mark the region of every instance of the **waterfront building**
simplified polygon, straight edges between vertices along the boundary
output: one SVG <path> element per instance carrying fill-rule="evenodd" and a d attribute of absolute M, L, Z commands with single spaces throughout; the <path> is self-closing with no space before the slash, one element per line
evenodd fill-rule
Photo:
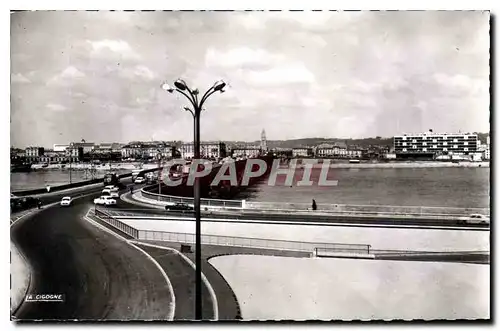
<path fill-rule="evenodd" d="M 295 147 L 297 148 L 292 148 L 292 156 L 295 157 L 310 157 L 314 155 L 313 152 L 313 148 L 309 147 Z"/>
<path fill-rule="evenodd" d="M 364 155 L 363 154 L 364 151 L 360 149 L 347 149 L 346 152 L 346 156 L 349 158 L 360 158 Z"/>
<path fill-rule="evenodd" d="M 488 136 L 485 144 L 482 144 L 478 141 L 479 144 L 478 151 L 481 155 L 482 159 L 486 160 L 490 160 L 490 141 L 489 136 Z"/>
<path fill-rule="evenodd" d="M 152 141 L 154 142 L 144 142 L 143 147 L 143 158 L 148 159 L 157 158 L 160 153 L 162 158 L 172 158 L 172 157 L 174 153 L 175 147 L 171 146 L 164 142 L 156 141 Z"/>
<path fill-rule="evenodd" d="M 43 147 L 33 146 L 29 146 L 31 147 L 27 147 L 25 151 L 26 155 L 26 158 L 28 162 L 39 162 L 39 161 L 40 156 L 43 156 L 45 150 Z"/>
<path fill-rule="evenodd" d="M 134 141 L 129 143 L 122 147 L 121 151 L 122 159 L 127 159 L 131 158 L 134 159 L 138 159 L 142 158 L 142 150 L 143 146 L 142 143 L 137 141 Z"/>
<path fill-rule="evenodd" d="M 126 159 L 130 158 L 135 159 L 150 159 L 157 158 L 158 154 L 162 154 L 162 158 L 172 158 L 175 152 L 175 146 L 170 145 L 165 142 L 161 141 L 151 141 L 145 142 L 135 141 L 125 145 L 121 149 L 121 153 L 122 159 Z"/>
<path fill-rule="evenodd" d="M 396 159 L 396 154 L 394 153 L 388 153 L 384 154 L 384 159 Z"/>
<path fill-rule="evenodd" d="M 430 132 L 419 134 L 407 134 L 396 136 L 394 138 L 394 149 L 398 158 L 413 157 L 424 157 L 433 158 L 439 155 L 446 155 L 450 154 L 461 155 L 468 155 L 477 152 L 478 148 L 478 138 L 477 134 L 449 134 L 447 133 L 441 134 Z"/>
<path fill-rule="evenodd" d="M 201 158 L 205 158 L 216 159 L 223 158 L 227 156 L 226 144 L 223 142 L 200 142 L 200 154 Z M 194 156 L 194 145 L 191 141 L 191 143 L 183 143 L 180 149 L 181 157 L 184 159 L 192 159 Z"/>
<path fill-rule="evenodd" d="M 95 149 L 96 145 L 97 144 L 93 143 L 85 142 L 83 139 L 82 142 L 74 142 L 70 143 L 70 148 L 81 148 L 84 154 L 85 153 L 89 153 Z"/>
<path fill-rule="evenodd" d="M 234 157 L 244 157 L 251 158 L 258 157 L 262 152 L 261 147 L 253 146 L 244 146 L 242 147 L 236 147 L 231 149 L 231 156 Z"/>
<path fill-rule="evenodd" d="M 345 143 L 339 143 L 329 144 L 325 143 L 317 146 L 316 145 L 315 151 L 315 155 L 318 157 L 328 158 L 329 157 L 345 157 L 347 154 L 347 147 Z"/>
<path fill-rule="evenodd" d="M 92 152 L 85 155 L 86 159 L 90 161 L 100 160 L 111 161 L 117 161 L 121 160 L 121 150 L 122 144 L 116 143 L 98 143 Z"/>
<path fill-rule="evenodd" d="M 62 152 L 66 151 L 66 149 L 70 147 L 70 144 L 53 144 L 53 151 L 56 152 Z"/>
<path fill-rule="evenodd" d="M 361 158 L 364 151 L 360 148 L 354 147 L 349 149 L 344 142 L 337 142 L 333 144 L 327 144 L 327 143 L 319 145 L 315 148 L 315 153 L 316 157 L 327 158 Z"/>
<path fill-rule="evenodd" d="M 25 150 L 11 147 L 10 152 L 10 158 L 11 164 L 23 163 L 26 159 L 26 154 Z"/>
<path fill-rule="evenodd" d="M 69 162 L 75 162 L 82 161 L 83 159 L 84 153 L 84 149 L 82 146 L 74 145 L 69 145 L 71 146 L 66 149 L 66 158 L 67 158 Z"/>
<path fill-rule="evenodd" d="M 63 162 L 67 160 L 66 151 L 45 150 L 43 155 L 39 157 L 39 162 L 46 163 L 59 163 Z"/>
<path fill-rule="evenodd" d="M 293 156 L 293 152 L 291 148 L 287 148 L 275 147 L 276 148 L 272 148 L 271 151 L 274 155 L 274 156 L 279 157 L 286 158 L 291 157 Z"/>

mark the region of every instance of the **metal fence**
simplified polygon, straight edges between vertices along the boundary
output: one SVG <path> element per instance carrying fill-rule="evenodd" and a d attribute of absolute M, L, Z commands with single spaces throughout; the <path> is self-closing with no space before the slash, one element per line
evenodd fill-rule
<path fill-rule="evenodd" d="M 341 253 L 342 254 L 358 255 L 362 255 L 366 256 L 372 254 L 370 255 L 374 255 L 371 249 L 371 245 L 366 245 L 366 247 L 362 247 L 354 248 L 350 247 L 342 248 L 334 248 L 334 249 L 327 247 L 315 247 L 314 250 L 314 256 L 320 257 L 325 256 L 330 256 Z"/>
<path fill-rule="evenodd" d="M 466 208 L 444 207 L 397 206 L 375 205 L 357 205 L 335 204 L 317 204 L 317 211 L 346 214 L 371 215 L 401 215 L 424 216 L 464 216 L 476 213 L 486 215 L 490 214 L 490 208 Z M 311 204 L 305 203 L 290 203 L 268 202 L 251 202 L 247 201 L 245 204 L 246 208 L 250 209 L 273 210 L 290 210 L 294 211 L 303 210 L 311 210 Z"/>
<path fill-rule="evenodd" d="M 205 235 L 201 234 L 201 243 L 205 245 L 213 245 L 265 249 L 269 249 L 308 252 L 312 253 L 316 248 L 332 250 L 338 252 L 349 252 L 353 253 L 358 252 L 368 253 L 370 250 L 370 245 L 362 244 L 325 243 L 291 241 L 268 239 L 237 237 L 214 235 Z M 159 231 L 139 230 L 139 240 L 145 240 L 164 241 L 191 244 L 195 244 L 195 234 L 169 232 Z"/>
<path fill-rule="evenodd" d="M 447 207 L 407 206 L 373 205 L 324 204 L 317 204 L 317 211 L 322 212 L 352 215 L 396 216 L 450 216 L 454 217 L 467 216 L 471 214 L 475 214 L 490 215 L 490 208 L 469 208 Z M 235 208 L 240 208 L 252 210 L 285 211 L 311 211 L 311 203 L 265 202 L 256 202 L 240 200 L 201 199 L 201 205 L 208 207 Z M 194 204 L 194 198 L 182 197 L 168 195 L 161 195 L 156 193 L 148 192 L 147 187 L 140 190 L 140 192 L 143 198 L 170 203 L 179 203 Z"/>
<path fill-rule="evenodd" d="M 136 239 L 139 237 L 139 230 L 136 229 L 118 220 L 109 214 L 108 213 L 96 208 L 94 211 L 95 215 L 100 218 L 105 222 L 110 225 L 124 233 Z"/>
<path fill-rule="evenodd" d="M 147 199 L 151 199 L 157 201 L 167 202 L 174 203 L 179 203 L 194 204 L 194 198 L 181 197 L 168 195 L 162 195 L 155 193 L 149 192 L 143 188 L 140 192 L 143 197 Z M 240 200 L 231 200 L 209 199 L 201 199 L 201 206 L 221 207 L 242 208 L 243 202 Z"/>

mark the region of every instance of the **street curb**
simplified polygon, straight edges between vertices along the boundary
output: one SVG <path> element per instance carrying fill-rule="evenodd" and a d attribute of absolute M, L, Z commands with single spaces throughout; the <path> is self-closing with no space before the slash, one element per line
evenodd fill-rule
<path fill-rule="evenodd" d="M 169 314 L 167 320 L 171 321 L 175 320 L 174 319 L 176 308 L 176 302 L 175 293 L 171 282 L 168 276 L 165 271 L 156 260 L 152 256 L 142 249 L 136 245 L 132 244 L 135 248 L 142 252 L 148 259 L 156 265 L 162 274 L 165 279 L 167 283 L 167 286 L 172 296 L 172 300 L 169 306 Z"/>

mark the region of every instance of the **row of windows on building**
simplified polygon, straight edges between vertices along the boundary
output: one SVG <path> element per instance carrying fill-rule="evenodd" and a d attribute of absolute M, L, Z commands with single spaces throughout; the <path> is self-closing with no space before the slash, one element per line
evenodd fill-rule
<path fill-rule="evenodd" d="M 455 134 L 421 134 L 417 135 L 412 135 L 394 136 L 394 149 L 397 155 L 398 154 L 412 153 L 417 154 L 421 153 L 426 154 L 445 154 L 449 153 L 460 154 L 467 154 L 477 153 L 479 149 L 480 143 L 476 134 L 459 135 Z"/>

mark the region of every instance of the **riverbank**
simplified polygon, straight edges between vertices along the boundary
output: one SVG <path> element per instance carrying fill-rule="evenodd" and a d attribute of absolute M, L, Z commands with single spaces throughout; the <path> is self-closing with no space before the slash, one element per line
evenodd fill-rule
<path fill-rule="evenodd" d="M 70 164 L 32 164 L 31 169 L 36 171 L 53 170 L 67 170 L 71 169 L 73 171 L 94 169 L 98 171 L 106 172 L 120 170 L 130 170 L 149 169 L 157 167 L 157 164 L 151 163 L 152 164 L 134 163 L 105 163 L 96 165 L 92 165 L 89 163 L 74 163 Z"/>
<path fill-rule="evenodd" d="M 486 168 L 490 168 L 490 162 L 456 162 L 458 163 L 450 162 L 443 162 L 439 161 L 433 162 L 417 162 L 398 162 L 376 163 L 334 163 L 332 161 L 328 167 L 337 169 L 342 168 L 382 168 L 386 169 L 405 168 L 479 168 L 481 167 Z M 319 162 L 325 160 L 316 159 L 318 160 L 312 160 L 310 161 L 316 161 L 312 168 L 321 168 L 322 164 Z M 297 167 L 302 167 L 301 165 L 297 165 Z"/>
<path fill-rule="evenodd" d="M 29 172 L 21 172 L 11 173 L 10 178 L 10 185 L 11 191 L 18 191 L 44 188 L 48 186 L 52 187 L 69 184 L 70 182 L 75 183 L 85 181 L 96 178 L 101 178 L 110 171 L 109 167 L 98 169 L 94 172 L 84 168 L 90 165 L 82 164 L 77 168 L 68 169 L 52 168 L 45 168 L 36 170 Z M 111 172 L 115 172 L 119 175 L 130 173 L 136 170 L 148 170 L 156 167 L 156 164 L 148 164 L 138 168 L 124 169 L 127 167 L 122 167 L 118 170 L 114 164 Z"/>

